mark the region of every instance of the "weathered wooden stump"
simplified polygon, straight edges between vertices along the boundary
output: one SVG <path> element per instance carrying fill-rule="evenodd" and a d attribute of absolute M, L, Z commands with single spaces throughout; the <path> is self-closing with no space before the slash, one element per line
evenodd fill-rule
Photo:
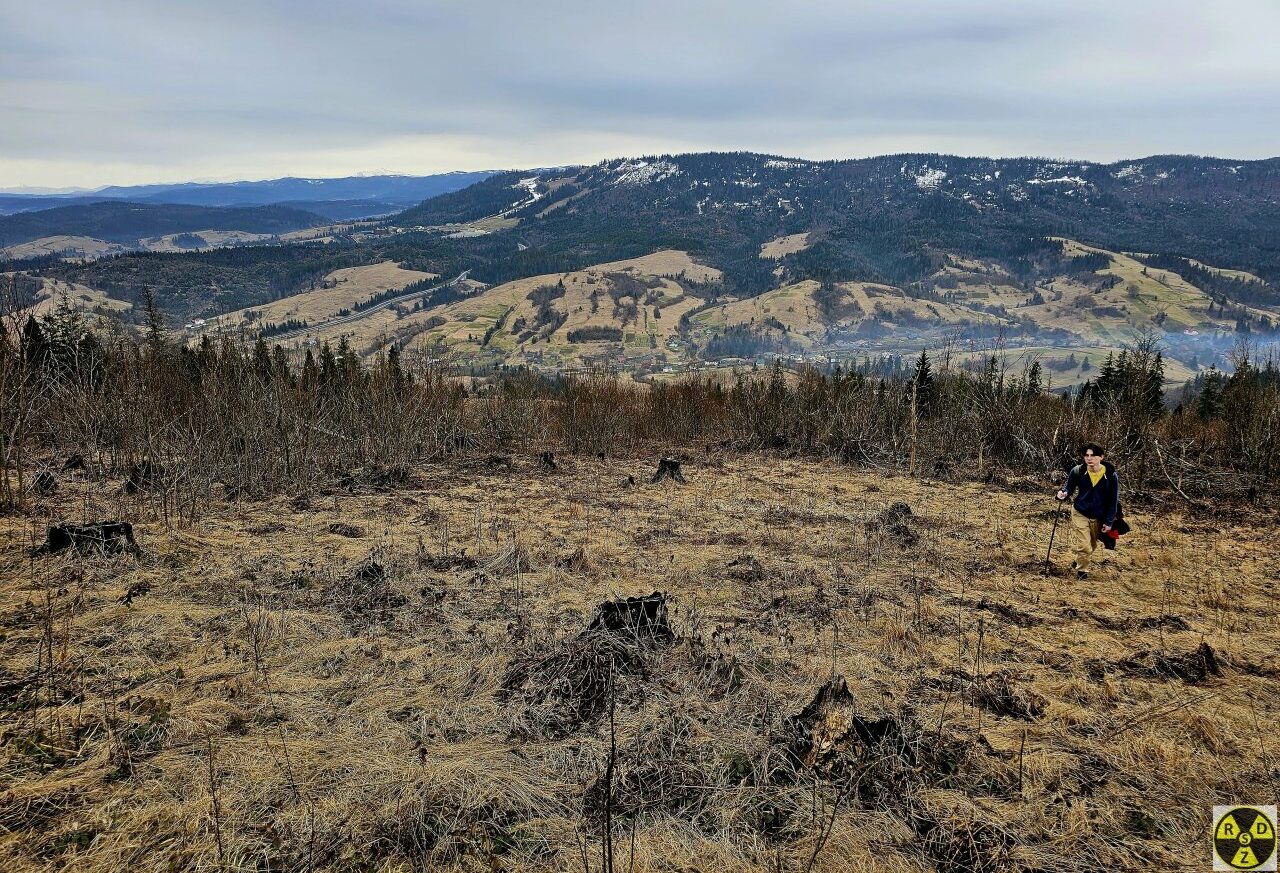
<path fill-rule="evenodd" d="M 862 758 L 873 745 L 892 738 L 899 731 L 899 725 L 893 719 L 865 720 L 857 714 L 855 700 L 843 675 L 837 675 L 819 688 L 811 702 L 785 722 L 793 735 L 787 751 L 794 762 L 806 768 L 832 773 L 840 769 L 846 758 Z"/>
<path fill-rule="evenodd" d="M 123 521 L 105 521 L 83 524 L 68 523 L 49 526 L 46 542 L 37 550 L 37 554 L 55 554 L 71 549 L 79 553 L 98 552 L 105 554 L 115 554 L 138 551 L 131 524 Z"/>
<path fill-rule="evenodd" d="M 681 468 L 681 461 L 675 457 L 664 457 L 660 459 L 657 470 L 651 479 L 651 484 L 657 483 L 665 478 L 669 478 L 680 483 L 686 483 Z"/>

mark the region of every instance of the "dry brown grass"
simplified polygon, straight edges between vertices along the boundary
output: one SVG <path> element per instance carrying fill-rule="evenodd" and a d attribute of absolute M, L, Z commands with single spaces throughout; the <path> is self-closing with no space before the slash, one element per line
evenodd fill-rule
<path fill-rule="evenodd" d="M 380 263 L 336 270 L 325 276 L 316 288 L 262 305 L 234 311 L 211 320 L 206 330 L 211 333 L 225 332 L 236 333 L 246 326 L 300 320 L 314 325 L 338 317 L 340 310 L 351 309 L 357 304 L 389 290 L 403 288 L 415 282 L 435 278 L 435 274 L 403 268 L 393 260 Z M 309 335 L 334 340 L 345 331 L 342 327 L 326 331 L 314 331 Z M 254 323 L 248 320 L 247 313 L 254 313 Z M 386 317 L 394 320 L 394 312 Z"/>
<path fill-rule="evenodd" d="M 779 259 L 787 255 L 802 251 L 809 247 L 811 234 L 806 232 L 779 237 L 761 245 L 759 256 L 764 259 Z"/>
<path fill-rule="evenodd" d="M 616 869 L 734 871 L 1179 869 L 1205 866 L 1207 816 L 1212 803 L 1268 801 L 1277 773 L 1277 560 L 1268 522 L 1206 523 L 1163 509 L 1133 510 L 1134 533 L 1087 585 L 1067 578 L 1061 538 L 1052 576 L 1041 574 L 1053 503 L 1046 496 L 932 482 L 807 461 L 699 456 L 685 463 L 688 485 L 623 487 L 627 473 L 644 483 L 649 463 L 564 457 L 556 474 L 518 456 L 514 470 L 460 463 L 419 468 L 400 490 L 320 493 L 225 505 L 189 529 L 165 529 L 144 497 L 122 497 L 117 482 L 68 482 L 31 517 L 0 518 L 1 622 L 0 866 L 10 870 L 565 870 L 600 869 L 600 796 L 610 742 L 607 707 L 559 737 L 543 733 L 526 697 L 500 693 L 511 666 L 571 642 L 605 598 L 669 591 L 675 642 L 638 651 L 643 668 L 617 674 L 613 821 Z M 914 768 L 852 757 L 843 763 L 860 781 L 806 771 L 776 776 L 787 722 L 834 672 L 845 675 L 862 718 L 890 718 L 913 747 Z M 134 519 L 143 557 L 29 558 L 47 520 Z M 1216 650 L 1222 673 L 1194 683 L 1131 666 L 1191 653 L 1203 640 Z M 913 507 L 914 546 L 901 547 L 881 511 L 899 499 Z M 1040 699 L 1040 714 L 1005 714 L 1011 703 Z M 151 586 L 127 607 L 118 598 L 141 582 Z M 328 532 L 338 521 L 364 530 L 357 538 Z M 383 573 L 351 575 L 369 560 Z"/>
<path fill-rule="evenodd" d="M 233 230 L 204 230 L 187 232 L 200 236 L 205 242 L 196 250 L 205 250 L 219 247 L 243 245 L 273 239 L 273 234 Z M 194 250 L 175 244 L 175 240 L 184 234 L 170 234 L 161 236 L 141 239 L 140 244 L 147 250 L 158 252 L 182 252 Z"/>
<path fill-rule="evenodd" d="M 90 237 L 82 236 L 57 235 L 37 239 L 0 249 L 0 257 L 16 260 L 52 254 L 61 255 L 71 254 L 91 258 L 128 251 L 128 247 Z"/>
<path fill-rule="evenodd" d="M 29 308 L 28 312 L 38 317 L 45 317 L 55 312 L 65 299 L 69 305 L 88 314 L 96 312 L 124 313 L 133 308 L 131 303 L 113 298 L 101 291 L 75 283 L 53 279 L 41 278 L 42 288 L 37 292 L 35 304 Z M 12 274 L 0 274 L 1 281 Z"/>

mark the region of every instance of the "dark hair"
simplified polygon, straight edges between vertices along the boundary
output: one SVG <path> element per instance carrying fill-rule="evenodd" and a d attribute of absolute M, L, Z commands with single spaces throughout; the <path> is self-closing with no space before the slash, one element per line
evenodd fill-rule
<path fill-rule="evenodd" d="M 1099 444 L 1092 442 L 1084 444 L 1081 448 L 1081 454 L 1084 455 L 1086 453 L 1091 452 L 1096 456 L 1101 456 L 1105 455 L 1104 449 Z"/>

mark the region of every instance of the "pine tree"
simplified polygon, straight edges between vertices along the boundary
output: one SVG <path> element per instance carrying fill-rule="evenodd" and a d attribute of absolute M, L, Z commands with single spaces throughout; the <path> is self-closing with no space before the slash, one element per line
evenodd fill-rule
<path fill-rule="evenodd" d="M 305 354 L 301 372 L 301 387 L 305 390 L 309 391 L 315 387 L 319 381 L 319 371 L 313 354 L 310 348 L 307 348 Z"/>
<path fill-rule="evenodd" d="M 153 287 L 148 285 L 143 288 L 144 309 L 147 321 L 147 341 L 153 355 L 159 356 L 163 353 L 165 345 L 163 321 Z"/>
<path fill-rule="evenodd" d="M 1109 353 L 1089 394 L 1090 400 L 1096 404 L 1105 403 L 1114 398 L 1120 381 L 1118 364 L 1113 353 Z"/>
<path fill-rule="evenodd" d="M 321 346 L 320 361 L 320 385 L 327 387 L 332 387 L 337 385 L 339 381 L 339 369 L 337 359 L 327 341 Z"/>
<path fill-rule="evenodd" d="M 1215 368 L 1211 369 L 1201 377 L 1202 385 L 1196 399 L 1195 410 L 1197 417 L 1204 421 L 1209 421 L 1220 416 L 1222 407 L 1223 377 Z"/>
<path fill-rule="evenodd" d="M 362 372 L 359 361 L 347 338 L 343 336 L 339 342 L 337 350 L 337 362 L 339 370 L 339 377 L 344 384 L 353 384 L 357 382 Z"/>
<path fill-rule="evenodd" d="M 34 368 L 42 366 L 46 363 L 49 353 L 49 343 L 36 317 L 28 317 L 24 324 L 21 339 L 21 347 L 23 356 L 28 365 Z"/>
<path fill-rule="evenodd" d="M 935 381 L 932 374 L 927 352 L 923 349 L 917 361 L 910 385 L 915 394 L 917 409 L 923 414 L 931 409 L 935 395 Z"/>
<path fill-rule="evenodd" d="M 1162 353 L 1157 352 L 1153 361 L 1148 370 L 1142 376 L 1142 391 L 1141 400 L 1146 413 L 1153 419 L 1162 416 L 1165 410 L 1163 385 L 1164 381 L 1164 370 Z"/>
<path fill-rule="evenodd" d="M 389 350 L 386 364 L 388 380 L 393 390 L 397 393 L 401 393 L 409 382 L 401 366 L 401 355 L 398 344 L 393 343 Z"/>
<path fill-rule="evenodd" d="M 272 376 L 272 363 L 269 350 L 263 338 L 259 336 L 255 344 L 252 357 L 253 363 L 253 371 L 258 380 L 265 383 L 270 381 Z"/>
<path fill-rule="evenodd" d="M 1042 375 L 1042 369 L 1039 360 L 1033 362 L 1028 371 L 1025 391 L 1028 396 L 1038 396 L 1043 392 Z"/>
<path fill-rule="evenodd" d="M 271 355 L 272 359 L 272 368 L 275 378 L 284 383 L 292 385 L 294 381 L 288 362 L 288 357 L 283 347 L 278 344 L 273 346 Z"/>

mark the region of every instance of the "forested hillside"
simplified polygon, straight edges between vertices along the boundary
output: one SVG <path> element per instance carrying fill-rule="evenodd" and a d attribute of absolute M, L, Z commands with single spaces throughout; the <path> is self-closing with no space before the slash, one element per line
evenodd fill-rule
<path fill-rule="evenodd" d="M 234 207 L 210 207 L 168 204 L 146 204 L 103 201 L 91 204 L 67 206 L 0 217 L 0 248 L 44 237 L 60 235 L 86 237 L 117 243 L 133 243 L 141 239 L 177 233 L 211 230 L 232 230 L 253 233 L 277 234 L 324 224 L 325 220 L 317 214 L 282 206 Z"/>
<path fill-rule="evenodd" d="M 254 306 L 309 289 L 317 279 L 338 268 L 393 261 L 408 269 L 449 277 L 470 269 L 472 279 L 489 285 L 578 270 L 668 249 L 682 251 L 720 274 L 715 287 L 700 297 L 744 299 L 811 281 L 826 287 L 873 282 L 929 304 L 975 303 L 961 298 L 976 287 L 994 319 L 1015 325 L 1010 306 L 1047 307 L 1022 313 L 1029 326 L 1054 307 L 1044 297 L 1044 284 L 1070 276 L 1099 296 L 1084 307 L 1102 319 L 1141 310 L 1141 318 L 1163 326 L 1171 302 L 1180 328 L 1194 329 L 1199 315 L 1182 284 L 1170 289 L 1150 276 L 1153 269 L 1213 300 L 1213 317 L 1247 330 L 1269 332 L 1280 278 L 1280 159 L 1244 162 L 1168 155 L 1106 165 L 1033 159 L 1000 160 L 932 155 L 899 155 L 852 161 L 809 162 L 739 152 L 606 161 L 592 167 L 499 173 L 460 191 L 443 194 L 383 222 L 332 234 L 324 246 L 253 247 L 204 253 L 126 256 L 87 264 L 28 263 L 24 266 L 133 300 L 151 285 L 172 319 Z M 827 294 L 821 327 L 840 327 L 842 302 Z M 1070 239 L 1086 248 L 1064 253 L 1056 238 Z M 1114 264 L 1127 251 L 1148 259 Z"/>

